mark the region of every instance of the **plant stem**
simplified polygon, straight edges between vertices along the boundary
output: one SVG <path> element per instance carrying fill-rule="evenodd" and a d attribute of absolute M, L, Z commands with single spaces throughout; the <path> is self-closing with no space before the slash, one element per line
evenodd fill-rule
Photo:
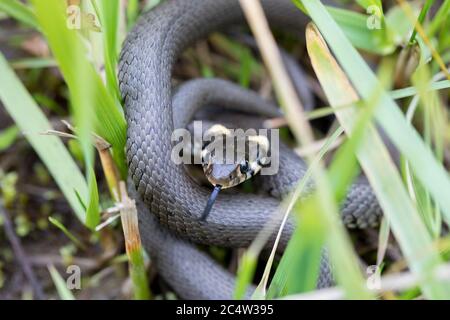
<path fill-rule="evenodd" d="M 430 8 L 434 2 L 434 0 L 427 0 L 422 8 L 422 9 L 419 15 L 416 25 L 419 24 L 423 25 L 423 23 Z M 409 46 L 413 45 L 416 41 L 417 30 L 416 27 L 415 27 L 409 41 Z"/>

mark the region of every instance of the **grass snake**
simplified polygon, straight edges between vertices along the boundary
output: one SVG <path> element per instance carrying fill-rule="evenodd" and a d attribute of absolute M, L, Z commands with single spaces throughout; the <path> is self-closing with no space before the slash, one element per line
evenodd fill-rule
<path fill-rule="evenodd" d="M 206 105 L 217 105 L 233 109 L 245 110 L 263 116 L 275 116 L 278 111 L 256 94 L 225 81 L 216 79 L 191 81 L 175 91 L 172 85 L 172 70 L 183 50 L 215 31 L 225 30 L 231 26 L 246 23 L 238 0 L 167 0 L 152 10 L 144 14 L 127 37 L 121 53 L 119 67 L 119 82 L 128 125 L 126 151 L 129 168 L 130 183 L 135 187 L 130 189 L 137 202 L 141 235 L 144 245 L 162 276 L 183 299 L 231 299 L 234 286 L 234 276 L 219 266 L 207 255 L 199 251 L 193 243 L 236 248 L 248 246 L 279 206 L 281 196 L 291 190 L 306 172 L 307 166 L 292 150 L 283 147 L 280 154 L 280 168 L 277 176 L 259 177 L 267 194 L 224 193 L 219 196 L 207 220 L 199 220 L 212 189 L 200 186 L 187 175 L 184 167 L 171 162 L 171 136 L 174 129 L 185 127 L 199 108 Z M 364 182 L 357 182 L 351 186 L 341 209 L 342 220 L 346 226 L 363 228 L 376 225 L 381 215 L 381 209 L 369 185 Z M 261 0 L 271 25 L 299 33 L 304 30 L 307 19 L 289 0 Z M 323 261 L 318 286 L 329 284 L 331 276 L 327 262 Z M 293 220 L 289 220 L 283 232 L 280 247 L 285 247 L 295 227 Z"/>

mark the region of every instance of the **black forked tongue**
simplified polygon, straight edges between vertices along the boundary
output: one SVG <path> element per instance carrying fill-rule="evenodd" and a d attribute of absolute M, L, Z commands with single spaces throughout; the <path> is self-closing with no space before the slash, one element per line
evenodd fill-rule
<path fill-rule="evenodd" d="M 206 206 L 200 219 L 201 221 L 205 221 L 208 216 L 209 215 L 213 205 L 221 189 L 221 187 L 220 185 L 216 185 L 213 190 L 210 197 L 209 198 Z"/>

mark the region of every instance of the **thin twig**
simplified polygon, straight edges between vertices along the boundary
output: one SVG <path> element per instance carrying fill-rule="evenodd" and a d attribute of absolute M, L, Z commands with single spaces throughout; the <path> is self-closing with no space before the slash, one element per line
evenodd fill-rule
<path fill-rule="evenodd" d="M 32 268 L 27 256 L 24 251 L 21 244 L 20 240 L 17 236 L 15 232 L 11 221 L 7 212 L 2 203 L 0 203 L 0 215 L 3 216 L 4 222 L 4 227 L 6 235 L 10 243 L 16 258 L 21 266 L 25 276 L 33 289 L 36 299 L 40 300 L 44 300 L 46 299 L 41 285 L 38 281 Z"/>
<path fill-rule="evenodd" d="M 312 143 L 314 140 L 313 132 L 305 114 L 303 106 L 298 97 L 292 82 L 283 63 L 279 49 L 271 32 L 262 7 L 260 2 L 256 0 L 239 0 L 254 35 L 264 61 L 272 77 L 277 95 L 285 108 L 287 118 L 291 128 L 297 140 L 304 146 Z"/>
<path fill-rule="evenodd" d="M 135 201 L 128 196 L 126 185 L 122 180 L 119 184 L 119 191 L 121 203 L 121 214 L 120 214 L 125 241 L 126 252 L 129 259 L 129 264 L 130 276 L 134 286 L 134 294 L 136 299 L 141 299 L 148 300 L 152 298 L 151 292 L 148 286 L 148 280 L 144 261 L 142 245 L 138 225 L 138 215 Z"/>
<path fill-rule="evenodd" d="M 314 155 L 320 151 L 327 143 L 329 138 L 325 138 L 315 142 L 315 143 L 307 147 L 300 148 L 296 148 L 295 151 L 300 157 L 305 157 L 310 155 Z M 339 147 L 344 141 L 344 137 L 341 136 L 335 140 L 328 148 L 328 152 L 333 150 Z"/>

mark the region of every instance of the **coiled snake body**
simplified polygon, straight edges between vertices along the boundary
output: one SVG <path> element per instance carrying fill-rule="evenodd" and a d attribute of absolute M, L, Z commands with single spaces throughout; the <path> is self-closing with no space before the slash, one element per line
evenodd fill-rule
<path fill-rule="evenodd" d="M 214 105 L 247 111 L 264 116 L 273 116 L 279 114 L 273 107 L 255 94 L 221 80 L 201 80 L 186 84 L 173 95 L 172 84 L 172 69 L 178 57 L 185 48 L 214 31 L 245 22 L 238 0 L 168 0 L 144 15 L 126 39 L 120 59 L 119 74 L 120 88 L 124 103 L 128 125 L 127 152 L 130 177 L 137 191 L 138 204 L 140 229 L 143 242 L 159 271 L 182 298 L 224 299 L 231 298 L 234 284 L 233 276 L 215 264 L 208 256 L 199 252 L 191 242 L 228 247 L 247 247 L 278 207 L 280 202 L 280 197 L 295 186 L 306 170 L 304 162 L 292 151 L 283 146 L 280 155 L 280 167 L 277 176 L 260 177 L 269 195 L 243 194 L 220 194 L 206 222 L 199 219 L 212 189 L 198 185 L 186 173 L 183 167 L 171 161 L 171 136 L 174 129 L 184 127 L 191 121 L 195 112 L 204 105 Z M 347 226 L 364 228 L 377 223 L 381 210 L 369 186 L 365 183 L 356 183 L 350 189 L 341 210 L 343 221 Z M 293 6 L 289 0 L 262 0 L 270 24 L 290 30 L 303 30 L 306 20 L 300 11 Z M 289 221 L 284 230 L 281 241 L 281 248 L 285 247 L 294 227 L 293 221 Z M 326 282 L 330 280 L 328 266 L 324 264 L 320 281 Z"/>

